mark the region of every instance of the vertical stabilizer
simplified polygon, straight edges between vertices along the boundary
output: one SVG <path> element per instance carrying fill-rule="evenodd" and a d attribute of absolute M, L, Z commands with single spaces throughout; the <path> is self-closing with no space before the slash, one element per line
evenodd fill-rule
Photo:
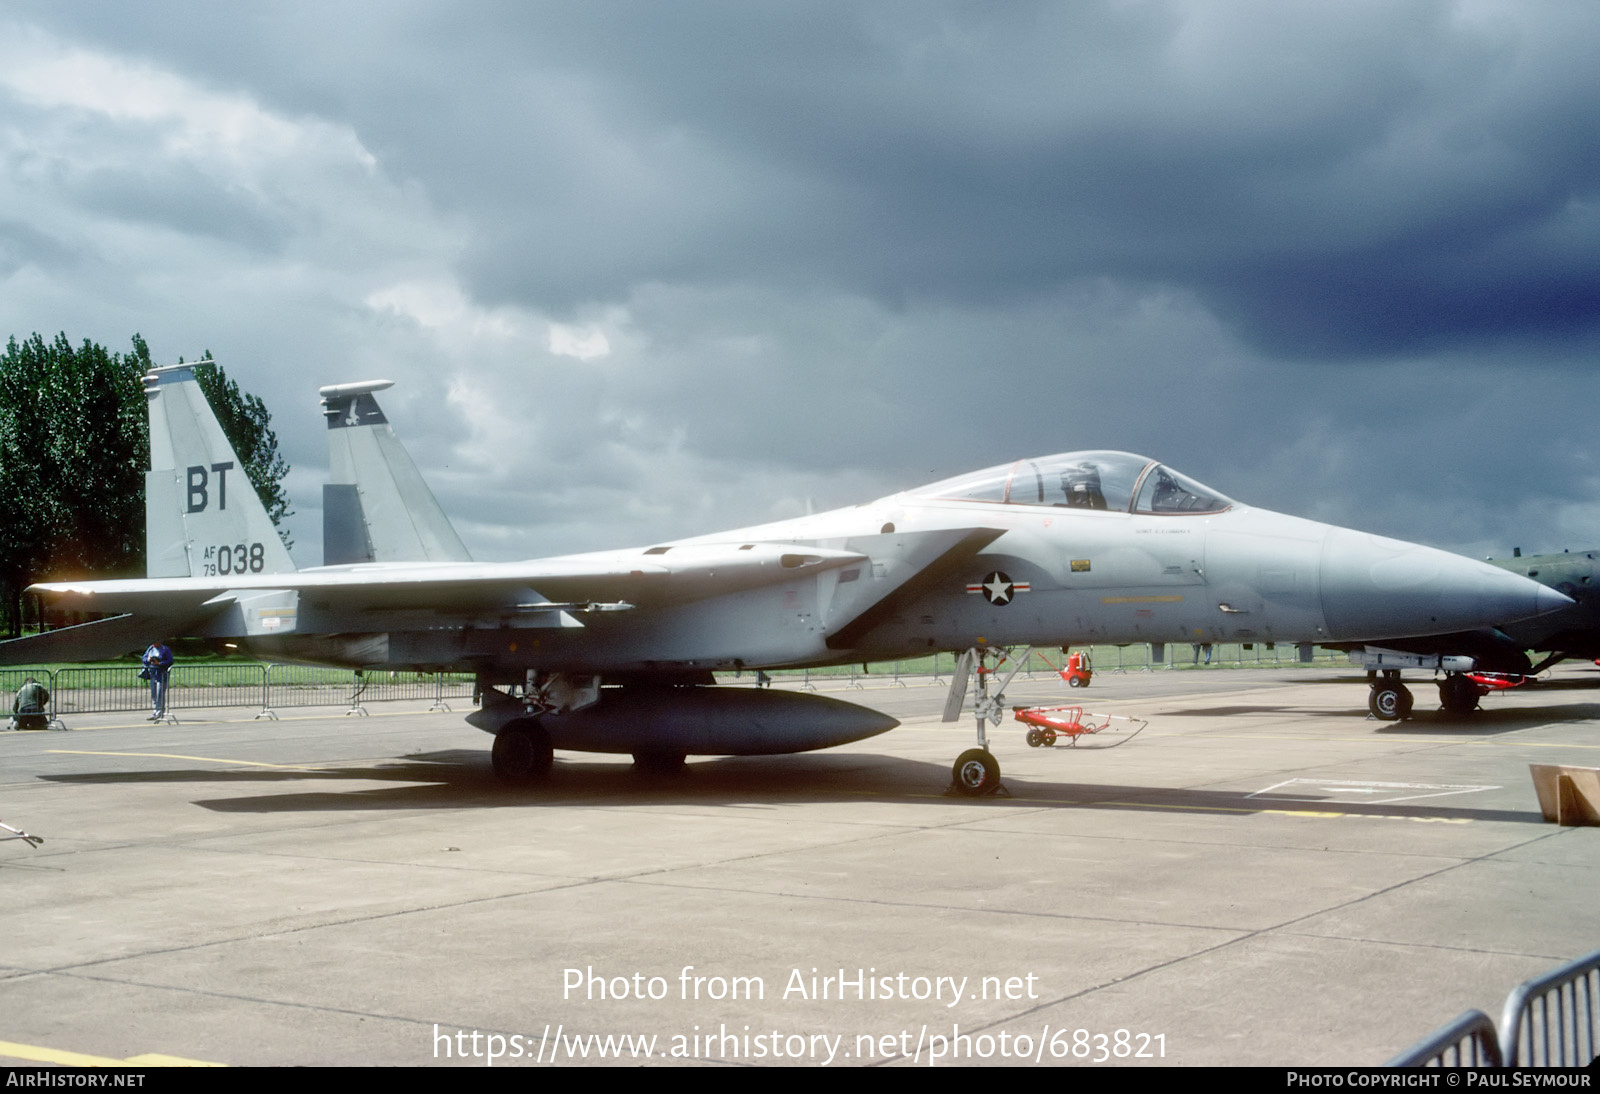
<path fill-rule="evenodd" d="M 471 561 L 468 553 L 425 481 L 388 423 L 372 393 L 392 386 L 392 381 L 380 380 L 324 387 L 319 389 L 329 429 L 331 483 L 324 488 L 324 565 L 370 562 Z"/>
<path fill-rule="evenodd" d="M 148 577 L 220 576 L 294 572 L 295 566 L 188 364 L 155 368 L 144 376 L 151 447 L 151 470 L 146 474 L 147 572 Z"/>

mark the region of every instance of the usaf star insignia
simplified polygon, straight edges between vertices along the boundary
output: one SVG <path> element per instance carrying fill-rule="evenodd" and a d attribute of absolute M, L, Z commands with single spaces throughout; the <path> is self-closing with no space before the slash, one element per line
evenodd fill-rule
<path fill-rule="evenodd" d="M 1005 572 L 992 571 L 980 582 L 966 585 L 967 593 L 981 593 L 989 603 L 1002 606 L 1010 603 L 1016 594 L 1030 591 L 1031 587 L 1028 582 L 1013 582 Z"/>

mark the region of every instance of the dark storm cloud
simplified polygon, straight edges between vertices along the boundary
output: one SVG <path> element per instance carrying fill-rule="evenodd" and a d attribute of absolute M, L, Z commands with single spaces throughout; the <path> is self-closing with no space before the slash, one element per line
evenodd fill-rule
<path fill-rule="evenodd" d="M 487 300 L 539 300 L 558 308 L 620 298 L 640 282 L 740 282 L 861 293 L 894 307 L 917 295 L 978 304 L 1041 292 L 1083 277 L 1117 277 L 1193 291 L 1250 342 L 1277 355 L 1335 358 L 1454 347 L 1483 338 L 1563 338 L 1597 325 L 1600 71 L 1585 55 L 1600 28 L 1600 11 L 1584 5 L 1173 3 L 1125 4 L 667 4 L 638 3 L 305 8 L 305 20 L 213 11 L 129 15 L 83 32 L 156 51 L 225 83 L 241 79 L 284 106 L 346 115 L 391 167 L 477 220 L 465 269 Z"/>
<path fill-rule="evenodd" d="M 43 65 L 45 90 L 0 69 L 0 303 L 17 332 L 63 327 L 118 343 L 138 328 L 166 358 L 209 346 L 269 401 L 314 506 L 323 443 L 312 395 L 317 384 L 382 375 L 402 381 L 384 404 L 476 550 L 497 558 L 656 539 L 852 501 L 1022 455 L 1094 446 L 1146 451 L 1245 501 L 1468 550 L 1501 545 L 1508 521 L 1542 541 L 1600 535 L 1586 508 L 1600 483 L 1587 411 L 1596 397 L 1600 79 L 1588 55 L 1600 18 L 1589 4 L 1422 3 L 559 3 L 216 6 L 12 4 L 11 56 Z M 100 71 L 111 86 L 77 94 Z"/>
<path fill-rule="evenodd" d="M 51 236 L 25 223 L 8 219 L 0 219 L 0 277 L 11 276 L 24 266 L 33 263 L 58 266 L 71 260 L 72 252 Z"/>
<path fill-rule="evenodd" d="M 93 171 L 73 182 L 71 196 L 84 210 L 99 215 L 231 242 L 255 251 L 273 250 L 291 235 L 286 219 L 250 196 L 231 189 L 194 168 L 180 165 L 155 171 Z"/>
<path fill-rule="evenodd" d="M 503 112 L 511 146 L 526 132 L 533 173 L 567 178 L 576 192 L 529 178 L 519 193 L 534 202 L 582 200 L 565 247 L 551 239 L 551 220 L 507 207 L 500 232 L 476 252 L 477 285 L 487 294 L 616 297 L 628 279 L 752 278 L 770 284 L 847 288 L 892 305 L 917 294 L 969 302 L 1014 298 L 1087 276 L 1116 276 L 1187 289 L 1215 308 L 1249 341 L 1276 354 L 1319 358 L 1454 347 L 1486 337 L 1546 339 L 1592 331 L 1597 319 L 1596 199 L 1600 176 L 1600 71 L 1584 60 L 1600 14 L 1572 5 L 1525 15 L 1469 5 L 1145 5 L 853 6 L 803 10 L 741 5 L 682 8 L 648 4 L 537 10 L 494 56 L 523 48 L 552 70 L 584 75 L 538 88 Z M 621 147 L 608 151 L 536 123 L 571 108 Z"/>

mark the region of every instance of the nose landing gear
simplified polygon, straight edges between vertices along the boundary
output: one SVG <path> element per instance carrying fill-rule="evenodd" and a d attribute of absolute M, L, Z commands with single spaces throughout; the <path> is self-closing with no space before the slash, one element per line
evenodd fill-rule
<path fill-rule="evenodd" d="M 1015 660 L 998 683 L 993 696 L 989 694 L 989 676 L 1001 672 L 1001 667 L 1010 658 L 1007 651 L 974 647 L 961 653 L 947 699 L 943 721 L 957 721 L 960 717 L 968 681 L 975 675 L 977 682 L 974 706 L 978 747 L 963 752 L 952 767 L 952 791 L 963 796 L 978 797 L 1005 790 L 1000 778 L 1000 766 L 988 748 L 986 724 L 1000 725 L 1005 707 L 1004 689 L 1026 663 L 1028 650 Z M 985 666 L 985 658 L 995 657 L 994 667 Z"/>

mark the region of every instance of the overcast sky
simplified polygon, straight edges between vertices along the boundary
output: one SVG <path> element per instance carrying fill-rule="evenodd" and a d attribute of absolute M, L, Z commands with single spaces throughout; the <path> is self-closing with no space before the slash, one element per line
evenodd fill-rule
<path fill-rule="evenodd" d="M 641 544 L 855 502 L 1019 456 L 1114 447 L 1154 456 L 1244 502 L 1481 555 L 1600 546 L 1596 363 L 1600 333 L 1600 4 L 1370 2 L 716 2 L 119 4 L 0 2 L 0 335 L 60 332 L 123 349 L 139 331 L 162 362 L 212 351 L 244 388 L 265 398 L 288 460 L 299 562 L 320 562 L 320 491 L 328 463 L 317 386 L 382 376 L 399 382 L 381 401 L 476 558 L 504 559 Z"/>

